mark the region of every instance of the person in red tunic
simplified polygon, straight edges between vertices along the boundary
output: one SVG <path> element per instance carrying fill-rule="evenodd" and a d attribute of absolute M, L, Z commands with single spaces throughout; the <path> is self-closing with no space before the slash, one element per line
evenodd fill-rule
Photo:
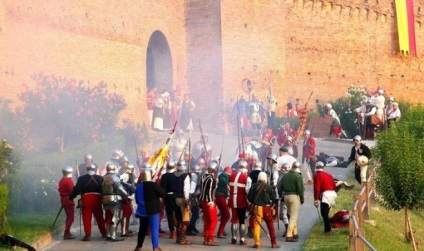
<path fill-rule="evenodd" d="M 267 163 L 266 159 L 272 152 L 272 148 L 275 142 L 275 136 L 274 136 L 272 128 L 268 127 L 264 133 L 263 131 L 260 142 L 263 145 L 261 151 L 260 157 L 260 161 L 263 163 Z M 267 167 L 268 168 L 264 170 L 266 171 L 270 171 L 270 167 Z"/>
<path fill-rule="evenodd" d="M 304 173 L 308 181 L 307 182 L 308 185 L 312 185 L 313 181 L 312 179 L 315 174 L 315 166 L 316 158 L 315 154 L 316 144 L 315 139 L 311 136 L 311 132 L 309 130 L 305 130 L 304 135 L 303 148 L 302 163 L 306 163 L 304 166 Z"/>
<path fill-rule="evenodd" d="M 70 200 L 69 196 L 71 195 L 74 185 L 73 178 L 72 180 L 73 169 L 71 166 L 67 166 L 62 169 L 63 177 L 59 182 L 58 189 L 61 199 L 61 207 L 65 210 L 66 216 L 65 229 L 63 237 L 64 240 L 75 239 L 75 236 L 72 235 L 70 231 L 71 226 L 74 222 L 75 204 L 73 200 Z"/>
<path fill-rule="evenodd" d="M 336 188 L 333 176 L 323 170 L 325 165 L 319 160 L 316 164 L 316 171 L 317 173 L 314 178 L 314 206 L 317 207 L 319 206 L 319 201 L 321 201 L 320 208 L 321 214 L 323 218 L 324 222 L 324 233 L 328 235 L 331 233 L 331 221 L 329 215 L 330 208 L 334 205 L 337 197 L 337 193 L 335 191 Z"/>
<path fill-rule="evenodd" d="M 293 138 L 296 136 L 297 132 L 297 131 L 292 128 L 291 127 L 289 122 L 287 122 L 281 126 L 278 132 L 277 137 L 277 142 L 279 146 L 280 146 L 284 145 L 286 141 L 289 136 Z"/>
<path fill-rule="evenodd" d="M 237 241 L 238 230 L 240 230 L 240 238 L 239 245 L 248 245 L 245 239 L 246 233 L 246 224 L 245 226 L 246 211 L 248 206 L 247 195 L 251 186 L 252 182 L 250 178 L 247 174 L 247 162 L 243 160 L 239 162 L 238 171 L 231 175 L 229 181 L 230 193 L 228 205 L 231 210 L 232 215 L 231 224 L 232 239 L 231 243 L 236 245 Z"/>
<path fill-rule="evenodd" d="M 81 195 L 82 207 L 81 209 L 85 235 L 81 241 L 91 241 L 91 226 L 92 216 L 93 214 L 97 222 L 98 227 L 103 238 L 107 238 L 106 233 L 105 222 L 103 217 L 102 198 L 101 193 L 102 189 L 101 185 L 103 181 L 103 177 L 95 174 L 95 166 L 91 165 L 86 167 L 87 174 L 83 175 L 79 177 L 75 186 L 69 198 L 72 200 L 78 195 Z"/>

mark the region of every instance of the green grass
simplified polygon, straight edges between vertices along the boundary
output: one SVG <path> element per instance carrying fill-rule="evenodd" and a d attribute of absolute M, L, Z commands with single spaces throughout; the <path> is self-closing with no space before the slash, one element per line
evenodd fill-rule
<path fill-rule="evenodd" d="M 13 236 L 18 239 L 28 244 L 31 244 L 52 231 L 51 226 L 53 223 L 56 215 L 37 214 L 16 214 L 8 216 L 8 228 L 4 229 L 0 229 L 0 233 L 6 233 Z M 63 225 L 65 220 L 65 214 L 62 212 L 55 225 L 55 229 L 56 229 Z M 10 250 L 9 248 L 0 246 L 0 251 L 6 250 Z"/>
<path fill-rule="evenodd" d="M 404 210 L 398 211 L 389 211 L 376 204 L 370 209 L 370 220 L 376 220 L 376 227 L 366 223 L 363 224 L 365 234 L 365 238 L 378 250 L 390 251 L 405 250 L 413 250 L 412 245 L 406 242 L 404 235 L 405 230 L 404 215 Z M 304 245 L 303 250 L 313 250 L 332 251 L 349 250 L 349 229 L 345 228 L 333 229 L 333 234 L 326 237 L 323 233 L 324 228 L 322 219 L 319 219 L 313 228 L 309 237 Z M 341 209 L 350 210 L 353 208 L 353 196 L 360 193 L 360 186 L 356 184 L 354 190 L 343 190 L 339 191 L 336 205 L 330 210 L 330 216 Z M 414 233 L 415 240 L 421 243 L 424 239 L 424 211 L 413 211 L 411 215 L 411 222 Z M 352 175 L 348 178 L 350 183 L 355 183 Z"/>

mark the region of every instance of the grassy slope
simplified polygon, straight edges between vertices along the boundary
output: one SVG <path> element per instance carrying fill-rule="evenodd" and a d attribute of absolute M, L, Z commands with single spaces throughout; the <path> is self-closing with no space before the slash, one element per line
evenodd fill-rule
<path fill-rule="evenodd" d="M 0 229 L 0 232 L 4 233 L 5 232 L 26 243 L 29 244 L 33 243 L 42 237 L 51 232 L 51 228 L 50 228 L 54 221 L 56 215 L 52 215 L 20 214 L 19 215 L 15 214 L 15 215 L 8 216 L 9 229 Z M 65 220 L 65 216 L 64 212 L 62 212 L 56 223 L 55 228 L 63 226 Z M 0 246 L 0 251 L 6 250 L 10 250 L 10 248 Z"/>
<path fill-rule="evenodd" d="M 404 211 L 388 211 L 376 204 L 370 211 L 370 220 L 376 220 L 376 227 L 369 224 L 364 223 L 365 237 L 377 250 L 383 250 L 387 251 L 396 250 L 412 250 L 412 246 L 405 241 L 404 232 Z M 339 229 L 333 229 L 333 235 L 327 237 L 323 233 L 323 222 L 321 218 L 313 228 L 311 233 L 302 250 L 319 250 L 332 251 L 349 250 L 349 228 Z M 330 216 L 341 209 L 350 210 L 353 208 L 353 196 L 360 193 L 360 188 L 357 183 L 354 189 L 349 191 L 345 190 L 339 191 L 337 202 L 330 212 Z M 411 218 L 412 227 L 415 232 L 415 240 L 421 242 L 424 240 L 424 211 L 413 211 Z M 349 182 L 354 183 L 354 179 L 350 175 Z"/>

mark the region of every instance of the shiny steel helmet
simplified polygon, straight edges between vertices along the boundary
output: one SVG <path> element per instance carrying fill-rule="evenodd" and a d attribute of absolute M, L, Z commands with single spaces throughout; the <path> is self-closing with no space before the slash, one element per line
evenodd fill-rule
<path fill-rule="evenodd" d="M 117 168 L 115 164 L 111 162 L 108 162 L 106 165 L 106 169 L 107 173 L 115 173 L 117 170 Z"/>
<path fill-rule="evenodd" d="M 197 163 L 197 164 L 201 165 L 199 164 L 205 164 L 206 163 L 204 159 L 202 158 L 198 158 Z"/>
<path fill-rule="evenodd" d="M 361 156 L 360 155 L 356 161 L 357 164 L 362 167 L 368 165 L 369 160 L 366 156 L 362 155 Z"/>
<path fill-rule="evenodd" d="M 177 164 L 177 170 L 180 171 L 185 171 L 187 170 L 186 161 L 182 159 L 183 160 L 179 160 Z"/>
<path fill-rule="evenodd" d="M 92 160 L 93 158 L 91 154 L 86 154 L 84 157 L 84 161 L 87 162 L 89 161 L 87 160 Z"/>
<path fill-rule="evenodd" d="M 116 160 L 120 160 L 124 155 L 123 151 L 119 149 L 115 149 L 112 153 L 112 159 Z"/>
<path fill-rule="evenodd" d="M 242 160 L 238 162 L 238 169 L 240 170 L 244 169 L 247 170 L 248 163 L 246 161 Z"/>
<path fill-rule="evenodd" d="M 277 163 L 277 155 L 274 153 L 272 153 L 266 158 L 271 160 L 275 163 Z"/>
<path fill-rule="evenodd" d="M 127 166 L 127 170 L 132 171 L 134 170 L 134 165 L 133 164 L 130 164 Z"/>
<path fill-rule="evenodd" d="M 308 130 L 305 130 L 304 133 L 304 135 L 310 135 L 312 133 Z"/>
<path fill-rule="evenodd" d="M 301 167 L 301 163 L 299 161 L 295 161 L 294 163 L 293 161 L 292 168 L 293 169 L 299 169 L 299 171 Z"/>
<path fill-rule="evenodd" d="M 86 170 L 87 174 L 92 175 L 94 175 L 96 171 L 96 166 L 93 164 L 86 166 Z"/>
<path fill-rule="evenodd" d="M 281 170 L 285 170 L 286 171 L 291 169 L 290 166 L 290 164 L 286 162 L 284 162 L 281 167 Z"/>
<path fill-rule="evenodd" d="M 197 164 L 195 164 L 192 168 L 193 172 L 200 173 L 201 171 L 201 169 L 199 165 Z"/>
<path fill-rule="evenodd" d="M 62 169 L 63 177 L 72 177 L 73 169 L 71 166 L 66 166 Z"/>
<path fill-rule="evenodd" d="M 254 166 L 254 169 L 257 170 L 262 170 L 263 167 L 262 162 L 259 161 L 258 160 Z"/>
<path fill-rule="evenodd" d="M 175 169 L 175 162 L 172 160 L 168 160 L 167 164 L 166 169 L 170 170 Z"/>
<path fill-rule="evenodd" d="M 211 161 L 209 164 L 208 170 L 211 174 L 211 172 L 216 172 L 218 168 L 218 162 L 214 160 L 215 161 Z"/>
<path fill-rule="evenodd" d="M 319 161 L 317 163 L 316 161 L 315 168 L 318 169 L 323 169 L 325 165 L 323 162 Z"/>
<path fill-rule="evenodd" d="M 140 180 L 143 182 L 151 181 L 152 179 L 152 170 L 149 168 L 142 168 L 140 172 Z"/>
<path fill-rule="evenodd" d="M 121 159 L 121 164 L 124 162 L 129 162 L 129 161 L 127 156 L 123 156 Z"/>

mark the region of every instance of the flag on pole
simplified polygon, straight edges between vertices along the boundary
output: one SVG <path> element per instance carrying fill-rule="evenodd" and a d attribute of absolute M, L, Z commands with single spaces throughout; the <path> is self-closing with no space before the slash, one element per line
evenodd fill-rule
<path fill-rule="evenodd" d="M 395 0 L 396 12 L 397 23 L 399 42 L 399 46 L 400 52 L 402 56 L 416 56 L 416 49 L 415 32 L 413 2 L 413 0 Z"/>
<path fill-rule="evenodd" d="M 172 144 L 173 139 L 175 130 L 176 122 L 173 129 L 170 133 L 169 137 L 153 155 L 153 156 L 149 158 L 148 162 L 151 166 L 152 170 L 152 180 L 155 181 L 159 179 L 160 179 L 161 173 L 163 169 L 165 162 L 166 158 L 167 160 L 168 153 Z"/>

